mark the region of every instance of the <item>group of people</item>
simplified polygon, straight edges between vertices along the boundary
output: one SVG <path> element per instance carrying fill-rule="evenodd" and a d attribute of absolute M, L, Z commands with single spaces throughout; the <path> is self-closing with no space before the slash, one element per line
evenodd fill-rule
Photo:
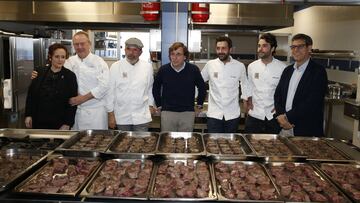
<path fill-rule="evenodd" d="M 310 58 L 312 39 L 304 34 L 297 34 L 292 38 L 291 51 L 295 64 L 288 66 L 273 57 L 278 45 L 275 36 L 269 33 L 262 34 L 258 42 L 258 59 L 249 65 L 247 71 L 244 64 L 231 57 L 232 42 L 229 37 L 221 36 L 216 39 L 216 48 L 217 58 L 207 62 L 201 71 L 197 66 L 188 62 L 190 52 L 182 42 L 176 42 L 169 47 L 170 63 L 162 65 L 154 78 L 152 65 L 138 58 L 142 53 L 143 44 L 138 38 L 131 38 L 125 41 L 125 60 L 116 61 L 109 69 L 103 59 L 90 52 L 91 43 L 87 32 L 79 31 L 73 37 L 73 45 L 77 54 L 68 58 L 67 49 L 60 44 L 54 44 L 49 47 L 48 57 L 50 65 L 45 68 L 38 69 L 34 72 L 26 103 L 25 122 L 27 128 L 68 129 L 82 130 L 87 129 L 102 129 L 115 128 L 126 131 L 147 131 L 154 113 L 161 113 L 161 131 L 170 131 L 189 132 L 193 131 L 194 119 L 202 110 L 206 94 L 206 86 L 205 82 L 209 82 L 209 97 L 207 114 L 207 127 L 209 133 L 235 133 L 238 129 L 240 118 L 240 108 L 239 95 L 243 99 L 245 108 L 248 113 L 245 126 L 245 133 L 263 133 L 310 136 L 323 136 L 323 119 L 324 99 L 327 86 L 327 77 L 325 69 Z M 240 95 L 239 84 L 242 90 Z"/>

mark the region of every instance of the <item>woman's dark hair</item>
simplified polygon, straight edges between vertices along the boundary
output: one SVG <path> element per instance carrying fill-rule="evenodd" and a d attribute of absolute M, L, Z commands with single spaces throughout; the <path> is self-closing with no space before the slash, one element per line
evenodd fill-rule
<path fill-rule="evenodd" d="M 218 44 L 216 43 L 226 41 L 228 45 L 229 48 L 232 48 L 232 41 L 229 37 L 225 36 L 220 36 L 216 38 L 216 40 L 215 44 Z"/>
<path fill-rule="evenodd" d="M 66 60 L 69 56 L 69 54 L 67 49 L 63 44 L 57 43 L 53 43 L 55 44 L 50 45 L 48 49 L 48 60 L 49 62 L 51 58 L 54 54 L 55 50 L 60 49 L 64 49 L 66 54 Z"/>

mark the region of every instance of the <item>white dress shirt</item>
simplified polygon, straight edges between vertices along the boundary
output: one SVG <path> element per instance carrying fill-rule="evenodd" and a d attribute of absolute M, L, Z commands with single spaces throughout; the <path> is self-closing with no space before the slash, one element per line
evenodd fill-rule
<path fill-rule="evenodd" d="M 230 57 L 230 61 L 225 64 L 218 58 L 213 60 L 208 61 L 201 72 L 202 75 L 205 82 L 209 80 L 209 102 L 208 106 L 207 117 L 218 119 L 222 119 L 229 120 L 237 118 L 240 116 L 239 93 L 239 80 L 241 83 L 241 89 L 242 93 L 241 98 L 246 99 L 248 98 L 248 83 L 246 74 L 246 70 L 244 64 Z"/>
<path fill-rule="evenodd" d="M 249 64 L 248 68 L 249 90 L 249 96 L 252 96 L 253 109 L 248 112 L 250 116 L 264 121 L 266 117 L 268 121 L 269 120 L 273 119 L 274 109 L 274 96 L 275 90 L 279 82 L 282 73 L 286 66 L 284 63 L 274 58 L 273 58 L 271 62 L 267 64 L 264 64 L 261 59 L 259 59 Z"/>
<path fill-rule="evenodd" d="M 293 73 L 289 82 L 289 86 L 287 94 L 286 104 L 285 109 L 286 107 L 286 111 L 290 111 L 292 108 L 293 100 L 299 83 L 301 79 L 303 74 L 305 71 L 310 59 L 307 60 L 307 61 L 300 66 L 298 67 L 297 63 L 295 63 L 293 67 L 294 69 Z"/>
<path fill-rule="evenodd" d="M 153 71 L 152 66 L 150 63 L 140 60 L 136 64 L 132 65 L 126 59 L 115 62 L 110 69 L 110 91 L 108 105 L 109 112 L 114 111 L 117 125 L 134 125 L 143 124 L 151 121 L 152 120 L 149 106 L 154 106 L 154 101 L 152 93 L 153 77 Z"/>
<path fill-rule="evenodd" d="M 95 97 L 79 105 L 75 116 L 75 121 L 74 125 L 72 129 L 76 130 L 97 129 L 108 129 L 108 125 L 106 105 L 106 99 L 109 87 L 109 70 L 107 65 L 105 61 L 100 57 L 91 53 L 85 58 L 83 60 L 76 55 L 69 58 L 63 66 L 67 68 L 74 72 L 77 78 L 78 86 L 78 90 L 79 94 L 84 95 L 90 92 Z"/>

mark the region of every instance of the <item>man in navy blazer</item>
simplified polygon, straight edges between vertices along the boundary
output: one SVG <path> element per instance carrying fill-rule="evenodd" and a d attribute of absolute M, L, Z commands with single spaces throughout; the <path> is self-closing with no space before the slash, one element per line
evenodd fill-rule
<path fill-rule="evenodd" d="M 278 122 L 282 128 L 282 130 L 279 134 L 301 136 L 323 136 L 324 134 L 323 128 L 324 114 L 324 99 L 327 89 L 327 74 L 325 68 L 313 61 L 310 57 L 313 43 L 311 37 L 304 34 L 297 34 L 292 39 L 291 52 L 295 62 L 293 65 L 286 67 L 282 74 L 274 95 L 276 115 Z"/>

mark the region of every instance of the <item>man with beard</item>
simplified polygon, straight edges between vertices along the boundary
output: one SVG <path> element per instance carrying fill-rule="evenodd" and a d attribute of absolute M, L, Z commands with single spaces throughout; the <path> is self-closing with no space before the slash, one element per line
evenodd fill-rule
<path fill-rule="evenodd" d="M 119 130 L 126 131 L 148 131 L 149 122 L 152 120 L 151 115 L 153 108 L 153 98 L 152 94 L 153 76 L 153 70 L 151 64 L 145 61 L 138 59 L 142 53 L 143 43 L 137 38 L 130 38 L 125 41 L 125 60 L 120 60 L 111 65 L 110 72 L 110 88 L 108 96 L 108 112 L 109 128 L 115 128 L 115 124 Z"/>
<path fill-rule="evenodd" d="M 232 48 L 232 42 L 230 38 L 225 36 L 221 36 L 216 39 L 216 50 L 218 58 L 207 62 L 201 73 L 205 81 L 209 81 L 209 101 L 207 115 L 207 127 L 209 133 L 233 133 L 237 131 L 239 125 L 240 117 L 239 92 L 239 80 L 241 83 L 242 99 L 247 99 L 248 83 L 244 64 L 234 59 L 230 55 Z"/>
<path fill-rule="evenodd" d="M 310 55 L 312 48 L 313 42 L 310 36 L 303 34 L 296 34 L 292 39 L 291 52 L 294 59 L 295 63 L 285 68 L 282 74 L 274 96 L 277 119 L 281 127 L 283 128 L 280 134 L 300 136 L 323 136 L 324 134 L 323 128 L 324 114 L 324 100 L 328 84 L 326 71 L 324 67 L 318 64 L 311 59 Z"/>
<path fill-rule="evenodd" d="M 282 73 L 286 66 L 284 63 L 273 57 L 277 47 L 277 41 L 275 36 L 269 33 L 267 33 L 260 36 L 258 43 L 258 48 L 257 50 L 259 59 L 249 64 L 248 69 L 249 91 L 249 96 L 247 104 L 248 110 L 248 115 L 246 119 L 245 128 L 245 133 L 261 133 L 278 134 L 281 129 L 275 118 L 273 117 L 275 113 L 274 100 L 274 93 Z"/>

